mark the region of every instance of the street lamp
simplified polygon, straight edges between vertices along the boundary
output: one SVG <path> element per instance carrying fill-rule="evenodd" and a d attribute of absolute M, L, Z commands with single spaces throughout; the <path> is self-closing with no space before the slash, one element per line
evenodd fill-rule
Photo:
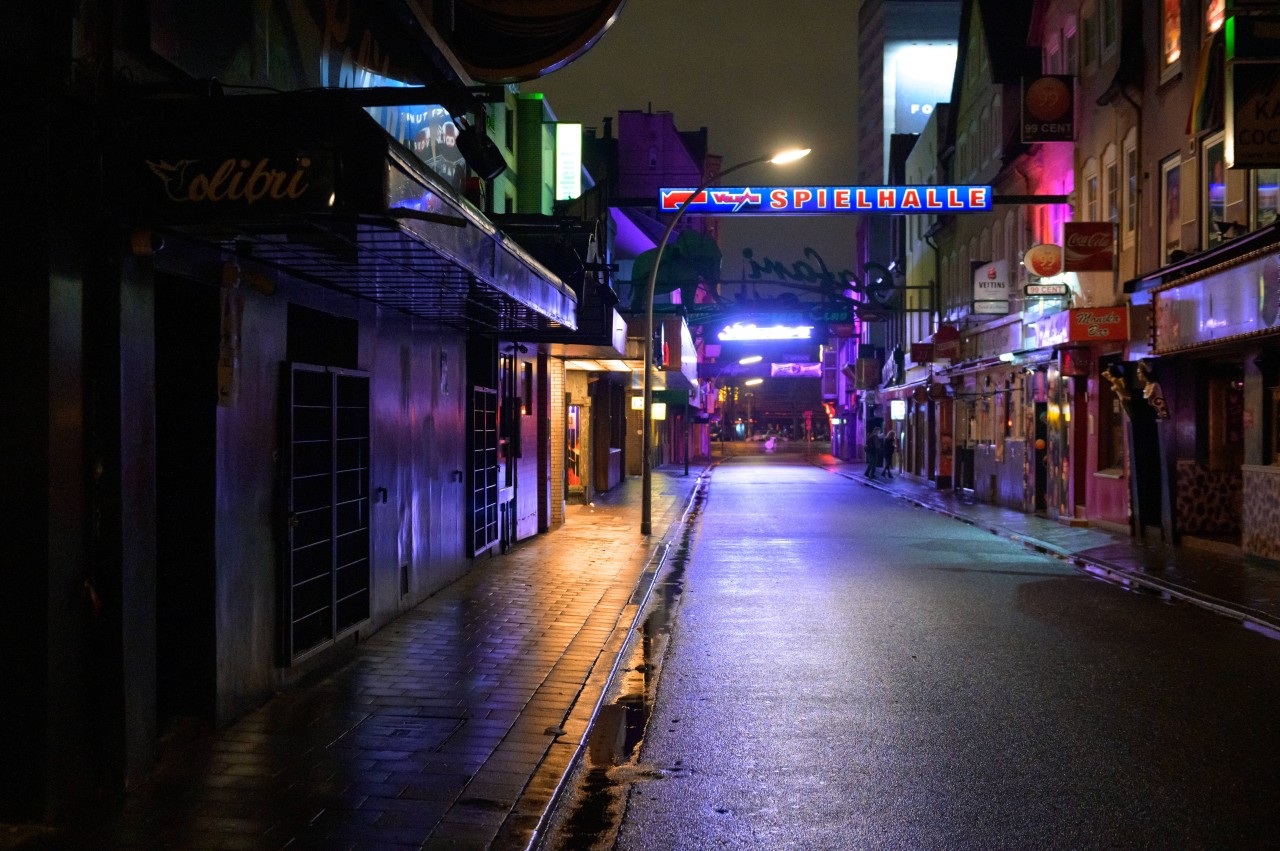
<path fill-rule="evenodd" d="M 657 246 L 647 285 L 644 351 L 644 381 L 643 406 L 641 535 L 651 535 L 652 493 L 652 425 L 651 418 L 652 402 L 653 332 L 654 301 L 657 277 L 663 253 L 676 225 L 688 207 L 712 182 L 740 169 L 766 162 L 779 165 L 793 162 L 810 154 L 810 148 L 788 150 L 772 155 L 759 157 L 736 164 L 703 181 L 680 205 L 674 214 Z"/>

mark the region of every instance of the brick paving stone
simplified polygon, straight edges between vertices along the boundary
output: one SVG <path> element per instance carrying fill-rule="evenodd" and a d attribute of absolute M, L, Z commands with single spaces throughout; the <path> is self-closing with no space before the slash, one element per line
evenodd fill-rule
<path fill-rule="evenodd" d="M 683 518 L 700 479 L 672 469 L 653 472 L 653 536 L 639 535 L 640 481 L 631 478 L 590 506 L 571 506 L 563 527 L 519 543 L 502 555 L 478 560 L 469 572 L 366 640 L 339 669 L 314 682 L 290 689 L 223 731 L 190 730 L 165 741 L 152 780 L 128 795 L 121 810 L 91 825 L 71 825 L 53 834 L 53 847 L 105 851 L 140 848 L 260 849 L 500 849 L 526 847 L 580 747 L 625 637 L 639 613 L 635 601 L 653 581 L 655 555 L 666 551 L 664 537 Z"/>

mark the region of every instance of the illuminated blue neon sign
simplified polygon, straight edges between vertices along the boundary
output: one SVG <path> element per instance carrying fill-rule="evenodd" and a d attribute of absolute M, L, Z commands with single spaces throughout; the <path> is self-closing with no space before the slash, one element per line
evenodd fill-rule
<path fill-rule="evenodd" d="M 725 188 L 713 187 L 701 191 L 688 206 L 685 212 L 715 215 L 820 215 L 886 213 L 948 213 L 989 211 L 992 206 L 991 187 L 976 185 L 906 185 L 902 186 L 789 186 Z M 674 212 L 695 193 L 692 188 L 660 188 L 660 211 Z"/>

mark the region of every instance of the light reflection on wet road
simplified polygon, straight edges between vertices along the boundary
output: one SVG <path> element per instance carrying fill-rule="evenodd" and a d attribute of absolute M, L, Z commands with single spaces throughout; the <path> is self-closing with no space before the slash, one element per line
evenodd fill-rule
<path fill-rule="evenodd" d="M 635 765 L 612 774 L 615 811 L 620 790 L 631 790 L 617 846 L 622 849 L 788 848 L 861 849 L 1267 848 L 1280 833 L 1280 738 L 1275 708 L 1280 702 L 1280 645 L 1203 611 L 1174 606 L 1086 578 L 1064 563 L 787 457 L 733 458 L 715 470 L 696 530 L 652 713 Z"/>

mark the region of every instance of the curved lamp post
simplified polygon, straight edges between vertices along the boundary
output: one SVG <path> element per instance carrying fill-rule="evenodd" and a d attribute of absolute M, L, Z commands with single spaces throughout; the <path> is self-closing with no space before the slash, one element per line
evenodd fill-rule
<path fill-rule="evenodd" d="M 642 467 L 642 487 L 641 534 L 651 535 L 652 493 L 652 400 L 653 332 L 654 299 L 658 272 L 663 253 L 676 225 L 688 207 L 712 182 L 740 169 L 766 162 L 779 165 L 793 162 L 809 154 L 811 149 L 792 149 L 772 155 L 764 156 L 738 163 L 705 180 L 683 201 L 674 214 L 658 244 L 647 284 L 644 356 Z"/>

